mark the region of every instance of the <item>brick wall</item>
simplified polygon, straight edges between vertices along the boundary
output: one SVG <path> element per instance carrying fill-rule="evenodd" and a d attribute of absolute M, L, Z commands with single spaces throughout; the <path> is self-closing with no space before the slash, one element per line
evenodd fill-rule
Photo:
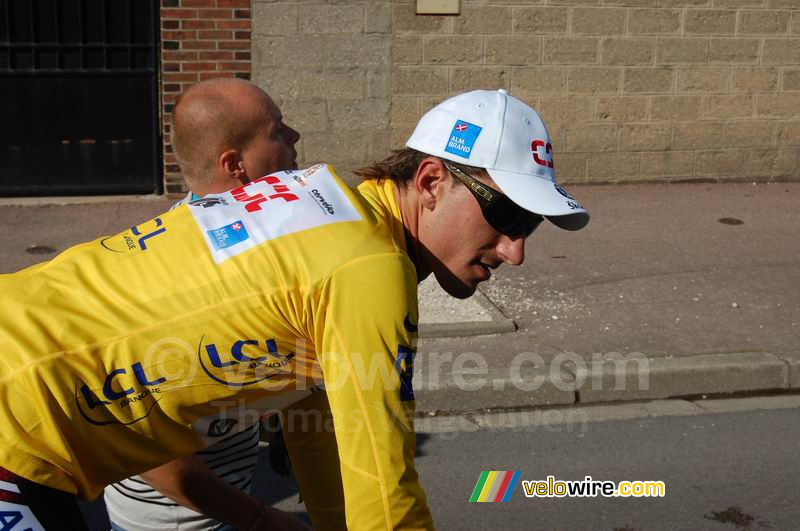
<path fill-rule="evenodd" d="M 254 79 L 281 103 L 288 120 L 303 132 L 301 162 L 330 161 L 345 171 L 386 153 L 390 146 L 401 146 L 423 111 L 450 94 L 477 88 L 506 88 L 541 112 L 551 130 L 560 180 L 572 182 L 708 179 L 757 179 L 800 178 L 800 0 L 462 0 L 462 14 L 456 17 L 416 16 L 411 1 L 254 1 Z"/>
<path fill-rule="evenodd" d="M 241 77 L 249 80 L 251 73 L 251 0 L 161 0 L 161 90 L 164 175 L 166 193 L 184 193 L 186 189 L 172 150 L 170 134 L 170 113 L 177 96 L 188 87 L 201 80 L 218 77 Z"/>

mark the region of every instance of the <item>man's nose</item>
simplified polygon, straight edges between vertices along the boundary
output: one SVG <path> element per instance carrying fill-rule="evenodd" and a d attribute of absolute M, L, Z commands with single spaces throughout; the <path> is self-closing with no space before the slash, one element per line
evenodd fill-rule
<path fill-rule="evenodd" d="M 506 235 L 501 235 L 496 248 L 499 256 L 504 262 L 515 267 L 523 263 L 525 250 L 524 251 L 525 237 L 523 236 L 510 237 Z"/>
<path fill-rule="evenodd" d="M 289 126 L 285 126 L 290 130 L 289 139 L 290 145 L 293 145 L 299 141 L 300 137 L 300 133 L 295 129 Z"/>

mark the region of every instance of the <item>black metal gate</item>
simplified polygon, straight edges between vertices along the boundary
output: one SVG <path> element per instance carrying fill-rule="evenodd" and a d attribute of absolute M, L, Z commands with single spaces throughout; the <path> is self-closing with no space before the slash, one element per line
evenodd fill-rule
<path fill-rule="evenodd" d="M 156 70 L 157 52 L 158 2 L 154 0 L 0 0 L 0 195 L 68 195 L 160 192 L 161 188 L 160 146 Z"/>

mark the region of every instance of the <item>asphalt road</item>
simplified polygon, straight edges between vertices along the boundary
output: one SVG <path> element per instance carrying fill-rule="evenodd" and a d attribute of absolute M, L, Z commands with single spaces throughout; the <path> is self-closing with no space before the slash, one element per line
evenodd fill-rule
<path fill-rule="evenodd" d="M 800 529 L 800 496 L 798 492 L 800 433 L 799 408 L 679 417 L 640 418 L 622 421 L 576 423 L 557 426 L 420 435 L 417 464 L 438 529 L 486 529 L 649 530 L 668 529 L 703 530 L 772 529 Z M 509 503 L 468 503 L 469 498 L 482 470 L 520 470 L 522 480 L 545 480 L 550 474 L 558 480 L 581 480 L 586 476 L 605 481 L 641 480 L 664 481 L 666 493 L 664 498 L 526 498 L 519 483 Z M 290 483 L 269 473 L 262 459 L 255 487 L 257 496 L 288 511 L 303 512 Z M 103 529 L 102 516 L 95 517 L 93 529 Z"/>

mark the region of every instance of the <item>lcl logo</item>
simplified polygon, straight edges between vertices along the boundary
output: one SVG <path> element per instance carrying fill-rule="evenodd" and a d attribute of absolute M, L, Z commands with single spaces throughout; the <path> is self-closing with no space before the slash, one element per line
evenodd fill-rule
<path fill-rule="evenodd" d="M 550 168 L 554 168 L 553 158 L 552 154 L 553 150 L 551 143 L 546 143 L 542 140 L 532 140 L 531 148 L 534 161 L 539 165 Z M 544 158 L 540 157 L 539 148 L 544 148 Z"/>

